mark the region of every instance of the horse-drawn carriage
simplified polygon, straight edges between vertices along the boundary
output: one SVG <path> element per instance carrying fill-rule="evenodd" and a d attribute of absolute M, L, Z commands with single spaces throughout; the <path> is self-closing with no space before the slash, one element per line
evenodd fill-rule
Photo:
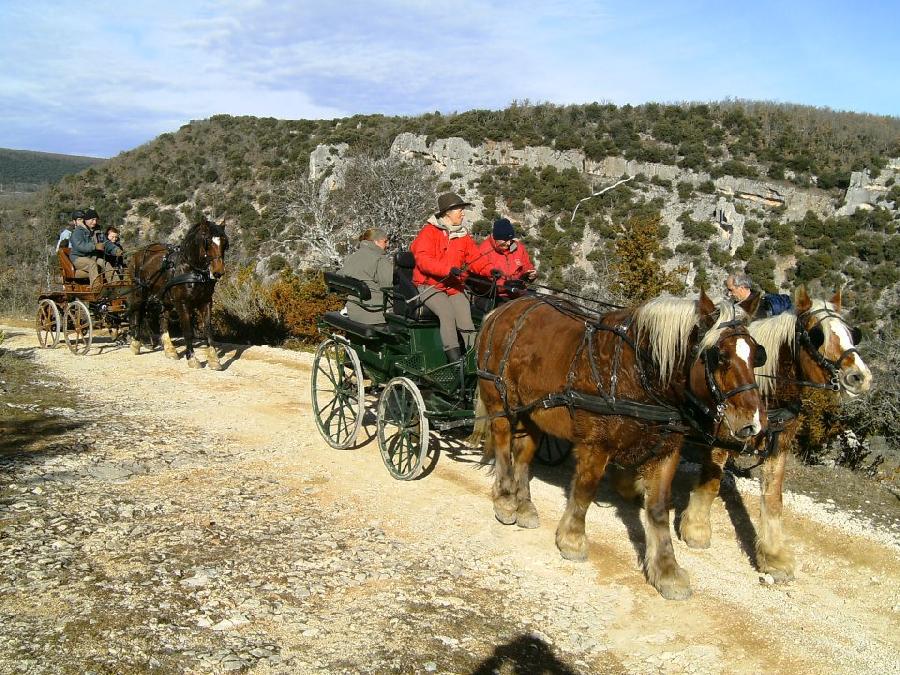
<path fill-rule="evenodd" d="M 469 350 L 461 362 L 448 363 L 442 346 L 437 318 L 422 304 L 419 290 L 412 283 L 413 256 L 405 251 L 395 258 L 395 287 L 386 289 L 384 307 L 385 324 L 372 325 L 360 323 L 337 311 L 324 313 L 319 329 L 328 336 L 319 346 L 314 357 L 311 386 L 313 410 L 319 430 L 325 441 L 334 448 L 343 449 L 354 446 L 366 412 L 366 390 L 379 396 L 375 407 L 375 433 L 384 463 L 393 477 L 402 480 L 412 480 L 422 474 L 429 448 L 430 429 L 443 431 L 472 425 L 474 420 L 474 400 L 477 378 L 473 349 Z M 497 280 L 472 276 L 466 281 L 472 300 L 472 316 L 477 329 L 483 317 L 501 301 Z M 329 290 L 365 307 L 372 298 L 366 283 L 326 271 L 325 278 Z M 549 440 L 542 445 L 540 458 L 549 463 L 564 459 L 567 448 Z M 514 295 L 525 290 L 520 282 L 506 281 L 505 295 Z"/>
<path fill-rule="evenodd" d="M 795 434 L 802 387 L 822 388 L 854 396 L 868 389 L 872 378 L 854 345 L 859 339 L 842 318 L 840 292 L 829 301 L 812 299 L 799 288 L 795 312 L 752 322 L 759 298 L 736 305 L 724 302 L 716 306 L 702 290 L 698 300 L 659 298 L 630 309 L 594 312 L 561 298 L 541 296 L 520 299 L 474 317 L 480 330 L 476 346 L 460 364 L 445 364 L 435 321 L 409 312 L 415 290 L 396 287 L 385 325 L 368 328 L 334 312 L 323 316 L 323 327 L 336 331 L 319 346 L 312 371 L 312 402 L 319 430 L 332 447 L 352 447 L 365 413 L 365 386 L 380 391 L 376 411 L 376 434 L 383 459 L 394 477 L 411 480 L 421 473 L 430 428 L 447 429 L 474 421 L 488 422 L 495 466 L 492 496 L 496 519 L 530 529 L 540 522 L 530 495 L 528 466 L 544 439 L 553 437 L 571 440 L 576 461 L 567 507 L 556 531 L 556 544 L 564 558 L 586 559 L 585 515 L 608 465 L 618 467 L 614 482 L 627 494 L 640 484 L 647 518 L 645 569 L 648 581 L 667 599 L 684 599 L 691 594 L 688 573 L 677 564 L 670 535 L 669 498 L 682 444 L 688 437 L 705 448 L 701 479 L 682 518 L 679 533 L 690 547 L 710 546 L 709 510 L 727 454 L 748 452 L 760 456 L 763 493 L 757 560 L 758 568 L 781 582 L 793 578 L 793 556 L 781 533 L 781 491 L 787 442 Z M 354 280 L 326 274 L 329 289 L 363 302 L 369 297 L 368 287 Z M 767 382 L 768 423 L 755 372 Z M 476 382 L 480 398 L 476 416 L 472 406 Z"/>
<path fill-rule="evenodd" d="M 89 284 L 88 273 L 83 270 L 76 270 L 69 256 L 69 247 L 60 247 L 57 252 L 59 267 L 59 276 L 49 281 L 47 288 L 43 289 L 39 296 L 35 325 L 39 343 L 42 348 L 54 348 L 62 336 L 73 355 L 86 355 L 90 350 L 96 329 L 105 329 L 114 341 L 122 341 L 128 333 L 127 296 L 131 290 L 131 277 L 126 269 L 105 272 L 94 285 Z"/>

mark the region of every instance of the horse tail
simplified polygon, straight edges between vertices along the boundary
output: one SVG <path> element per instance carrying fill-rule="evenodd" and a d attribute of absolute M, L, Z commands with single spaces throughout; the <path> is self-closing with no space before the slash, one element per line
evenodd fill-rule
<path fill-rule="evenodd" d="M 475 408 L 474 412 L 475 418 L 473 431 L 470 436 L 464 440 L 470 447 L 475 449 L 479 448 L 489 435 L 490 423 L 486 407 L 481 397 L 479 388 L 476 386 L 475 395 Z M 486 451 L 490 443 L 486 443 L 485 448 Z M 491 458 L 494 452 L 491 449 Z"/>

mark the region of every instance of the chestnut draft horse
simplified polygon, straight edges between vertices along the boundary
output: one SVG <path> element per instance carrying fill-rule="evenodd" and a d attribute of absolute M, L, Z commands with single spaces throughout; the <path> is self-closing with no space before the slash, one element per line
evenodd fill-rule
<path fill-rule="evenodd" d="M 495 454 L 494 514 L 501 523 L 537 528 L 539 517 L 530 497 L 529 466 L 543 432 L 572 442 L 576 465 L 565 512 L 556 531 L 556 543 L 564 559 L 586 560 L 585 516 L 609 461 L 638 468 L 645 490 L 646 577 L 666 599 L 686 599 L 691 593 L 688 574 L 676 562 L 670 533 L 669 496 L 685 432 L 702 428 L 714 436 L 748 441 L 762 430 L 764 415 L 752 364 L 764 360 L 764 354 L 746 330 L 747 310 L 725 303 L 718 309 L 702 291 L 698 301 L 660 297 L 639 307 L 590 316 L 569 303 L 553 298 L 520 298 L 499 308 L 485 318 L 477 343 L 480 401 L 477 415 L 490 417 L 491 438 L 485 452 Z"/>
<path fill-rule="evenodd" d="M 165 353 L 170 358 L 179 358 L 168 331 L 168 315 L 171 310 L 177 311 L 182 334 L 186 345 L 186 358 L 191 368 L 200 368 L 193 347 L 193 318 L 198 312 L 202 318 L 207 356 L 207 366 L 214 370 L 222 370 L 212 339 L 211 322 L 212 299 L 216 282 L 225 272 L 224 258 L 229 242 L 223 226 L 214 223 L 203 217 L 186 232 L 180 244 L 173 246 L 158 243 L 150 244 L 132 254 L 130 263 L 133 285 L 129 303 L 130 325 L 136 326 L 130 348 L 135 355 L 139 354 L 141 345 L 139 330 L 144 326 L 144 317 L 151 305 L 157 305 L 160 310 L 160 330 Z"/>
<path fill-rule="evenodd" d="M 800 286 L 796 294 L 796 311 L 751 322 L 749 329 L 752 335 L 773 357 L 756 372 L 767 408 L 769 425 L 765 433 L 754 438 L 755 448 L 763 459 L 760 480 L 760 523 L 756 543 L 757 565 L 761 572 L 771 574 L 777 582 L 791 581 L 794 575 L 794 554 L 784 540 L 782 529 L 782 491 L 786 457 L 799 425 L 798 414 L 801 410 L 802 388 L 816 388 L 840 392 L 845 400 L 871 389 L 872 375 L 856 348 L 860 337 L 858 329 L 850 328 L 841 316 L 841 295 L 839 290 L 828 302 L 821 299 L 811 300 L 805 288 Z M 708 548 L 711 540 L 710 507 L 719 491 L 721 477 L 728 451 L 710 447 L 704 454 L 700 479 L 682 516 L 679 529 L 682 540 L 691 548 Z"/>

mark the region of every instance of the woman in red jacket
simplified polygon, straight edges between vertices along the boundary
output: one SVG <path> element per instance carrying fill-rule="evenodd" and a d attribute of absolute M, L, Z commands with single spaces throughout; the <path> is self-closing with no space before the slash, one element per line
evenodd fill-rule
<path fill-rule="evenodd" d="M 475 332 L 469 300 L 463 291 L 467 266 L 478 257 L 478 248 L 463 224 L 465 208 L 472 205 L 453 193 L 446 193 L 439 196 L 437 212 L 428 220 L 412 243 L 410 248 L 415 258 L 413 280 L 425 305 L 439 318 L 441 339 L 449 363 L 462 359 L 462 352 L 457 332 L 461 333 L 466 349 L 473 345 Z"/>
<path fill-rule="evenodd" d="M 512 224 L 507 218 L 499 218 L 494 223 L 491 236 L 485 239 L 479 246 L 479 255 L 476 263 L 472 265 L 472 272 L 484 276 L 493 276 L 497 278 L 498 291 L 504 296 L 504 285 L 507 280 L 516 280 L 533 281 L 537 273 L 523 244 L 515 238 L 515 232 Z"/>

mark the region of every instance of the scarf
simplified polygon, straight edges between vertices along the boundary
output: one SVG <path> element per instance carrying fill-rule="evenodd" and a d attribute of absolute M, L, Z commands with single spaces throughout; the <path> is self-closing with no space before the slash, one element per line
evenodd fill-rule
<path fill-rule="evenodd" d="M 468 235 L 469 233 L 465 225 L 461 224 L 457 226 L 452 226 L 447 223 L 445 223 L 443 218 L 439 218 L 436 216 L 431 216 L 427 221 L 440 229 L 441 229 L 447 232 L 450 239 L 460 238 Z"/>

